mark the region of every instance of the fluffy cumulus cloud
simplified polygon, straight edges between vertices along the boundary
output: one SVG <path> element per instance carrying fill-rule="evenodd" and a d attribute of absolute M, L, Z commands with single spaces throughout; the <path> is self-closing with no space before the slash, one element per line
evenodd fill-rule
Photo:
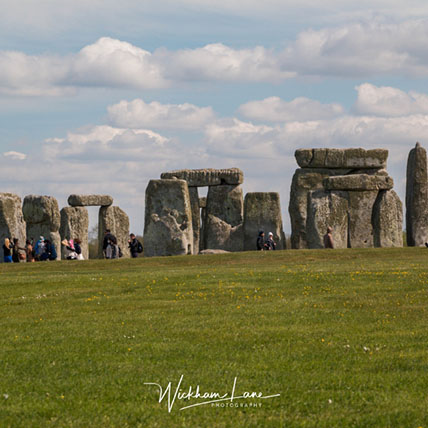
<path fill-rule="evenodd" d="M 412 91 L 407 93 L 399 89 L 391 87 L 379 87 L 366 83 L 356 87 L 358 96 L 353 108 L 358 114 L 392 117 L 405 116 L 415 114 L 428 114 L 428 95 Z"/>
<path fill-rule="evenodd" d="M 27 155 L 23 153 L 15 151 L 7 151 L 9 152 L 4 152 L 3 155 L 5 157 L 12 160 L 16 160 L 21 161 L 26 159 L 27 157 Z"/>
<path fill-rule="evenodd" d="M 177 104 L 163 104 L 155 101 L 148 103 L 141 99 L 136 99 L 130 102 L 124 100 L 118 103 L 108 107 L 108 117 L 111 124 L 118 127 L 129 128 L 154 128 L 186 130 L 200 130 L 208 123 L 213 121 L 215 116 L 212 107 L 199 107 L 189 103 Z"/>
<path fill-rule="evenodd" d="M 335 103 L 331 104 L 323 104 L 316 100 L 312 100 L 304 97 L 299 97 L 289 102 L 282 100 L 278 97 L 269 97 L 262 100 L 249 102 L 240 106 L 239 113 L 249 119 L 261 121 L 275 122 L 301 121 L 319 119 L 326 119 L 341 115 L 344 111 L 343 107 L 339 104 Z"/>

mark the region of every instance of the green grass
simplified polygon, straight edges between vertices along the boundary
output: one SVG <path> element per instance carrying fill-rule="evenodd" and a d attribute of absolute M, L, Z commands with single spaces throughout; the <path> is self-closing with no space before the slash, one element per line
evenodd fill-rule
<path fill-rule="evenodd" d="M 428 427 L 428 250 L 416 248 L 396 249 L 288 251 L 108 261 L 71 261 L 0 266 L 0 427 L 348 427 Z M 235 403 L 259 403 L 261 407 L 218 408 L 207 405 L 179 411 L 181 407 L 198 401 L 177 401 L 169 414 L 165 400 L 159 404 L 157 388 L 143 383 L 153 381 L 165 387 L 170 380 L 176 385 L 183 374 L 183 390 L 200 385 L 201 392 L 229 393 L 237 376 L 236 396 L 246 390 L 281 396 L 263 400 L 239 400 Z"/>

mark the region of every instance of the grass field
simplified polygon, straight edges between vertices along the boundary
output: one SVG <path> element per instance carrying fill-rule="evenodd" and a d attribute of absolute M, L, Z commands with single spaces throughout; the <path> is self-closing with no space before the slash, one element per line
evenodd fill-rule
<path fill-rule="evenodd" d="M 394 249 L 287 251 L 109 261 L 57 262 L 0 266 L 0 427 L 338 427 L 428 427 L 428 250 L 420 248 Z M 236 377 L 235 398 L 245 391 L 280 396 L 269 398 L 245 398 L 221 402 L 225 407 L 210 404 L 179 410 L 206 399 L 176 399 L 170 413 L 166 398 L 159 404 L 159 388 L 146 382 L 156 382 L 165 389 L 171 380 L 172 394 L 182 375 L 181 392 L 200 386 L 200 392 L 230 394 Z"/>

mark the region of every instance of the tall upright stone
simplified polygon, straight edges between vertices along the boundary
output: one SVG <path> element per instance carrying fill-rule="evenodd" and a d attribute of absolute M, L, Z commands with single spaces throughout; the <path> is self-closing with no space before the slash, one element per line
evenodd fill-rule
<path fill-rule="evenodd" d="M 9 193 L 0 193 L 0 245 L 3 245 L 5 238 L 18 238 L 20 246 L 24 246 L 26 238 L 26 226 L 23 215 L 22 210 L 21 198 L 15 194 Z M 3 257 L 0 257 L 0 262 L 3 262 Z"/>
<path fill-rule="evenodd" d="M 103 250 L 102 248 L 105 231 L 108 230 L 117 238 L 118 245 L 122 251 L 123 257 L 127 258 L 130 257 L 130 252 L 128 247 L 129 233 L 129 219 L 127 214 L 118 206 L 101 206 L 99 212 L 98 237 L 99 248 L 98 253 L 99 258 L 103 258 Z"/>
<path fill-rule="evenodd" d="M 243 192 L 240 185 L 218 185 L 214 186 L 210 186 L 208 191 L 206 203 L 203 233 L 203 249 L 216 249 L 228 251 L 242 251 L 243 247 Z"/>
<path fill-rule="evenodd" d="M 274 240 L 277 244 L 276 249 L 281 250 L 285 248 L 285 243 L 282 223 L 282 219 L 279 193 L 273 192 L 255 192 L 251 193 L 247 193 L 245 197 L 244 208 L 244 251 L 256 250 L 256 241 L 260 230 L 264 231 L 266 235 L 272 231 Z"/>
<path fill-rule="evenodd" d="M 199 203 L 198 187 L 189 187 L 189 195 L 192 214 L 193 241 L 193 254 L 198 254 L 199 252 L 200 231 L 201 227 L 201 211 Z"/>
<path fill-rule="evenodd" d="M 62 240 L 79 239 L 81 242 L 82 255 L 86 261 L 89 257 L 88 238 L 89 217 L 88 210 L 84 207 L 77 207 L 63 207 L 60 212 L 61 217 L 60 230 L 60 235 Z M 65 247 L 62 245 L 62 258 L 66 257 Z"/>
<path fill-rule="evenodd" d="M 50 240 L 56 249 L 58 259 L 61 259 L 61 240 L 59 232 L 60 224 L 60 213 L 57 201 L 54 197 L 49 196 L 29 195 L 24 198 L 22 210 L 26 224 L 27 239 L 33 238 L 36 242 L 40 236 Z"/>
<path fill-rule="evenodd" d="M 192 211 L 188 186 L 186 180 L 174 179 L 161 179 L 159 180 L 150 180 L 146 189 L 145 208 L 144 249 L 144 256 L 161 256 L 193 254 L 193 240 Z"/>
<path fill-rule="evenodd" d="M 341 191 L 328 191 L 322 189 L 311 192 L 308 196 L 308 209 L 307 230 L 308 248 L 324 248 L 324 236 L 327 232 L 328 227 L 332 227 L 332 234 L 335 248 L 348 248 L 348 216 L 349 204 L 347 192 Z"/>
<path fill-rule="evenodd" d="M 403 247 L 403 233 L 402 224 L 403 220 L 402 203 L 394 190 L 384 190 L 379 192 L 373 210 L 373 216 L 372 220 L 374 233 L 374 247 Z"/>
<path fill-rule="evenodd" d="M 428 187 L 427 164 L 427 154 L 425 149 L 418 142 L 410 152 L 408 157 L 407 168 L 406 199 L 406 224 L 407 246 L 421 246 L 428 241 Z"/>

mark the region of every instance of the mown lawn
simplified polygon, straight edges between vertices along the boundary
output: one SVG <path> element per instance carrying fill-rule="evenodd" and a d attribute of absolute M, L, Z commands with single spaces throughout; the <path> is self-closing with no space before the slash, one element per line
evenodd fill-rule
<path fill-rule="evenodd" d="M 428 250 L 420 248 L 396 249 L 287 251 L 109 261 L 57 262 L 0 266 L 0 427 L 350 427 L 428 427 Z M 166 398 L 159 404 L 159 389 L 145 382 L 156 382 L 165 388 L 170 380 L 174 389 L 183 374 L 182 392 L 200 385 L 200 392 L 230 393 L 236 377 L 235 397 L 246 391 L 281 396 L 268 399 L 238 399 L 231 403 L 239 407 L 200 406 L 179 410 L 204 399 L 177 400 L 169 413 Z"/>

